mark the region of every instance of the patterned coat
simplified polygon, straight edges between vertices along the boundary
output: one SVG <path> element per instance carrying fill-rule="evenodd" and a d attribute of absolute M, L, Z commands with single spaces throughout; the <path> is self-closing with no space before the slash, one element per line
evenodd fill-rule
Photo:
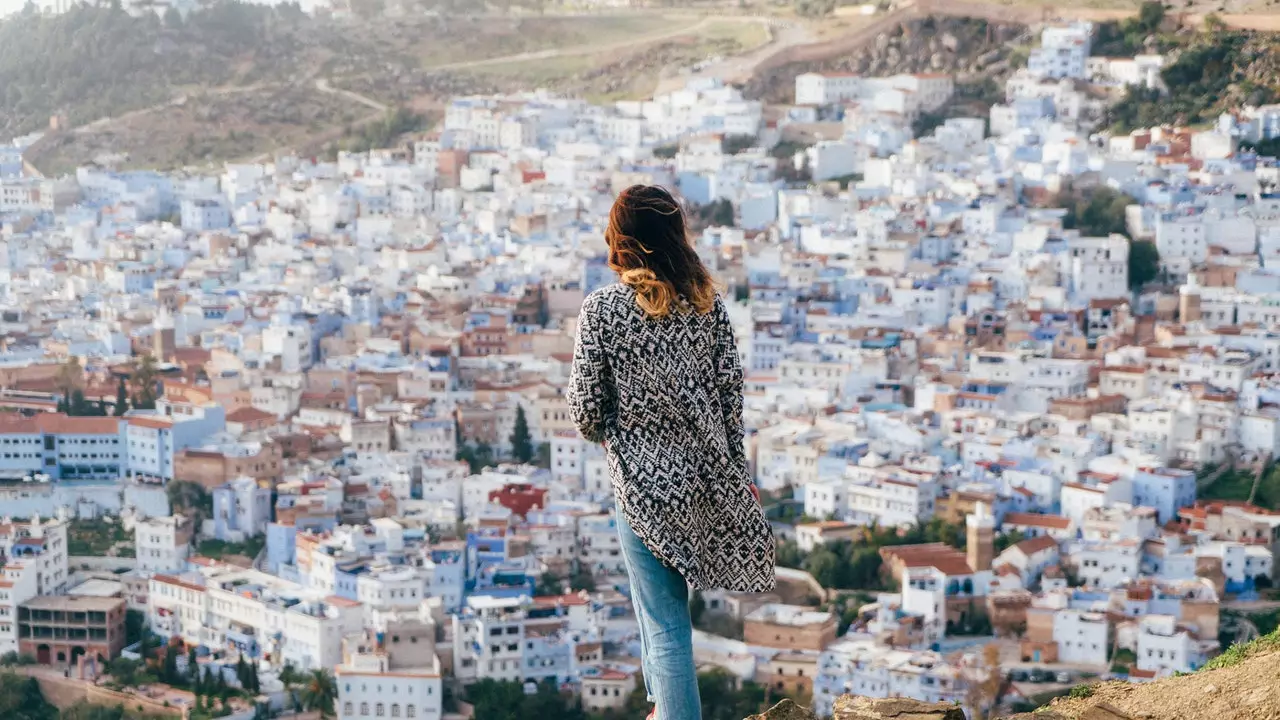
<path fill-rule="evenodd" d="M 772 590 L 775 580 L 775 545 L 770 525 L 752 493 L 743 444 L 743 375 L 729 317 L 720 297 L 712 312 L 702 315 L 687 309 L 660 319 L 648 319 L 638 306 L 632 288 L 616 283 L 592 293 L 583 304 L 567 396 L 574 421 L 587 441 L 606 443 L 611 479 L 618 503 L 634 531 L 659 560 L 680 572 L 695 588 L 758 592 Z"/>

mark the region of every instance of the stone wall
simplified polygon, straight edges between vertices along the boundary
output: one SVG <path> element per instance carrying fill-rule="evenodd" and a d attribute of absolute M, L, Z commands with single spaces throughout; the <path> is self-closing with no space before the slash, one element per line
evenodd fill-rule
<path fill-rule="evenodd" d="M 117 705 L 123 705 L 136 712 L 141 704 L 144 714 L 166 718 L 183 716 L 181 709 L 176 707 L 166 707 L 160 702 L 136 695 L 115 691 L 75 679 L 57 677 L 42 673 L 38 675 L 34 675 L 46 700 L 61 710 L 82 702 L 113 707 Z"/>

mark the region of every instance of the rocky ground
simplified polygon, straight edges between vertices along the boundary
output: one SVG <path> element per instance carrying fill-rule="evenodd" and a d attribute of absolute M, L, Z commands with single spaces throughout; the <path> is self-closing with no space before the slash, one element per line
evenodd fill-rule
<path fill-rule="evenodd" d="M 1088 697 L 1061 698 L 1039 712 L 1022 716 L 1030 720 L 1275 720 L 1280 717 L 1280 639 L 1273 635 L 1271 648 L 1233 665 L 1144 684 L 1108 683 L 1095 686 Z"/>
<path fill-rule="evenodd" d="M 906 22 L 893 31 L 878 35 L 873 42 L 858 51 L 814 63 L 792 63 L 760 72 L 745 88 L 749 96 L 776 103 L 788 103 L 794 99 L 795 77 L 806 72 L 849 72 L 873 76 L 882 76 L 904 73 L 936 72 L 954 74 L 960 82 L 990 76 L 1002 76 L 1007 70 L 1009 57 L 1017 50 L 1018 42 L 1026 36 L 1027 28 L 1019 24 L 1003 24 L 965 18 L 930 17 Z"/>
<path fill-rule="evenodd" d="M 1233 647 L 1200 671 L 1143 684 L 1111 682 L 1081 687 L 1072 693 L 1073 697 L 1059 698 L 1050 705 L 1034 712 L 1010 716 L 1007 720 L 1280 720 L 1280 631 L 1246 645 Z M 955 705 L 930 703 L 898 698 L 873 700 L 867 698 L 846 696 L 836 700 L 833 720 L 964 720 L 965 714 Z M 767 712 L 746 720 L 817 720 L 811 712 L 788 700 Z"/>

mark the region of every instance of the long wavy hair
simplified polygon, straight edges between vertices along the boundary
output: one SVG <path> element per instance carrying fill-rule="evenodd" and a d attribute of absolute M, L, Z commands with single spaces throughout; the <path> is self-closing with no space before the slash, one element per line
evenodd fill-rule
<path fill-rule="evenodd" d="M 687 304 L 693 311 L 704 314 L 712 310 L 715 299 L 714 282 L 689 240 L 683 211 L 671 194 L 660 186 L 634 185 L 622 191 L 613 204 L 605 237 L 609 249 L 608 266 L 620 276 L 621 282 L 634 289 L 639 307 L 651 318 L 663 318 Z"/>

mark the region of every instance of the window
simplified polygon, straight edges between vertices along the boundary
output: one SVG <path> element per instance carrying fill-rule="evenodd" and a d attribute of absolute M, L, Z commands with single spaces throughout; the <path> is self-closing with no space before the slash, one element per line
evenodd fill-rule
<path fill-rule="evenodd" d="M 408 704 L 406 707 L 406 718 L 414 718 L 416 715 L 416 707 L 412 704 Z"/>
<path fill-rule="evenodd" d="M 362 702 L 360 706 L 360 714 L 363 716 L 367 716 L 369 713 L 369 706 L 367 702 Z"/>
<path fill-rule="evenodd" d="M 380 717 L 384 715 L 385 709 L 383 703 L 377 703 L 375 707 L 375 714 Z"/>
<path fill-rule="evenodd" d="M 353 703 L 347 701 L 344 706 L 344 714 L 349 715 L 353 714 Z"/>
<path fill-rule="evenodd" d="M 391 717 L 396 718 L 400 717 L 400 705 L 397 703 L 393 703 L 391 706 Z"/>

